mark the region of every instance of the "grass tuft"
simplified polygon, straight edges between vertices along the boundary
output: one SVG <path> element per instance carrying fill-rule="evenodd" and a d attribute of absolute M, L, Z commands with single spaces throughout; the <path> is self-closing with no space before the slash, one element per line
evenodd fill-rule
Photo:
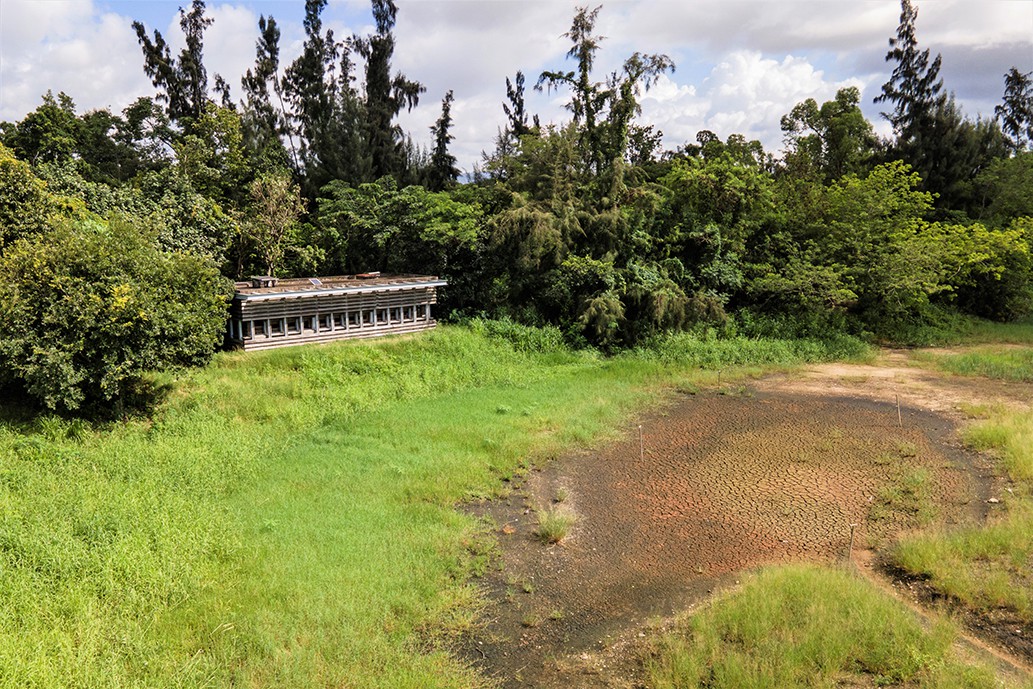
<path fill-rule="evenodd" d="M 535 536 L 545 544 L 557 544 L 567 537 L 570 531 L 576 522 L 576 517 L 571 510 L 561 507 L 537 510 L 538 526 L 535 531 Z"/>
<path fill-rule="evenodd" d="M 954 629 L 943 622 L 927 633 L 908 610 L 856 576 L 842 570 L 825 569 L 812 565 L 796 565 L 763 570 L 746 581 L 741 589 L 720 598 L 661 638 L 647 668 L 650 688 L 657 689 L 687 689 L 697 687 L 711 689 L 746 689 L 767 687 L 870 686 L 892 685 L 978 688 L 998 686 L 990 670 L 962 664 L 950 652 Z"/>

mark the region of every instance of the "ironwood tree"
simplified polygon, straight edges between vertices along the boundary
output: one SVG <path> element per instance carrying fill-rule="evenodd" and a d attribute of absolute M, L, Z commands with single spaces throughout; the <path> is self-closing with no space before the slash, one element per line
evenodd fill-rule
<path fill-rule="evenodd" d="M 407 164 L 404 133 L 394 120 L 404 107 L 409 110 L 419 105 L 419 96 L 427 90 L 424 85 L 399 73 L 391 74 L 395 42 L 393 31 L 397 15 L 397 8 L 393 0 L 371 0 L 376 32 L 366 37 L 353 36 L 352 44 L 365 61 L 365 140 L 372 167 L 370 176 L 374 179 L 389 175 L 398 175 L 404 172 Z"/>
<path fill-rule="evenodd" d="M 430 163 L 427 174 L 427 187 L 432 191 L 441 191 L 455 185 L 460 172 L 457 166 L 457 158 L 449 152 L 449 146 L 455 137 L 449 132 L 452 125 L 451 107 L 454 100 L 453 90 L 449 90 L 442 101 L 442 109 L 441 116 L 430 129 L 433 137 L 433 145 Z"/>
<path fill-rule="evenodd" d="M 1002 103 L 995 107 L 995 113 L 1012 151 L 1021 151 L 1033 147 L 1033 79 L 1033 72 L 1023 73 L 1013 66 L 1005 75 L 1005 89 Z"/>
<path fill-rule="evenodd" d="M 168 115 L 174 121 L 186 125 L 200 117 L 205 105 L 209 101 L 207 72 L 203 60 L 203 46 L 205 29 L 212 24 L 213 19 L 205 16 L 205 0 L 193 0 L 189 11 L 180 8 L 180 27 L 184 35 L 186 44 L 176 59 L 172 55 L 171 48 L 157 28 L 153 33 L 153 40 L 148 36 L 146 28 L 142 22 L 136 21 L 132 24 L 143 52 L 145 72 L 159 92 L 158 98 L 166 104 Z"/>

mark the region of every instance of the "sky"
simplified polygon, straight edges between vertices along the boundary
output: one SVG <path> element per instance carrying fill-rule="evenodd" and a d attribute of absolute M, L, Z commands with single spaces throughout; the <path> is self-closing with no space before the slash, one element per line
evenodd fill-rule
<path fill-rule="evenodd" d="M 862 108 L 881 134 L 890 133 L 874 99 L 894 67 L 884 59 L 899 20 L 900 0 L 605 0 L 595 30 L 605 39 L 597 56 L 596 77 L 601 80 L 635 52 L 667 54 L 677 66 L 642 97 L 640 122 L 662 129 L 668 149 L 693 141 L 698 131 L 708 128 L 723 139 L 734 132 L 761 141 L 770 153 L 781 150 L 780 117 L 808 98 L 831 100 L 839 88 L 856 85 L 862 92 Z M 566 122 L 568 93 L 535 93 L 529 89 L 543 70 L 574 70 L 564 35 L 580 2 L 565 0 L 398 0 L 394 69 L 428 87 L 417 108 L 399 119 L 418 143 L 428 145 L 446 91 L 454 90 L 452 151 L 466 173 L 474 169 L 504 123 L 505 80 L 521 70 L 527 77 L 527 109 L 546 123 Z M 177 52 L 184 42 L 178 24 L 181 2 L 162 0 L 0 0 L 0 121 L 18 121 L 37 106 L 46 90 L 71 95 L 80 113 L 103 107 L 119 112 L 138 97 L 155 93 L 142 68 L 142 54 L 130 24 L 136 19 L 161 32 Z M 991 117 L 1002 96 L 1005 71 L 1014 66 L 1024 72 L 1033 72 L 1033 0 L 916 0 L 918 43 L 943 57 L 942 78 L 969 116 Z M 218 72 L 232 85 L 235 100 L 241 98 L 240 76 L 254 63 L 258 16 L 274 16 L 281 27 L 281 64 L 286 64 L 302 50 L 304 2 L 276 0 L 209 1 L 207 14 L 215 19 L 205 36 L 205 61 L 211 84 Z M 369 0 L 331 0 L 322 20 L 340 38 L 373 31 Z"/>

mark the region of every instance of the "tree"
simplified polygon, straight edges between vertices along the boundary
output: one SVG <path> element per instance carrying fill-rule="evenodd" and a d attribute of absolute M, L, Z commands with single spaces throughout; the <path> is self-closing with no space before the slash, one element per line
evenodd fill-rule
<path fill-rule="evenodd" d="M 365 37 L 353 36 L 353 43 L 357 51 L 365 60 L 365 137 L 372 164 L 371 177 L 377 179 L 386 175 L 398 175 L 404 171 L 406 161 L 403 151 L 403 138 L 401 130 L 393 121 L 404 106 L 409 110 L 418 105 L 420 95 L 427 90 L 421 83 L 409 79 L 400 72 L 391 77 L 391 62 L 396 44 L 392 32 L 396 20 L 397 8 L 393 0 L 372 0 L 372 9 L 376 28 L 375 33 Z"/>
<path fill-rule="evenodd" d="M 980 120 L 972 122 L 963 116 L 953 96 L 942 93 L 943 83 L 939 76 L 941 61 L 939 54 L 930 63 L 928 50 L 919 50 L 915 31 L 916 11 L 909 0 L 902 0 L 902 11 L 896 38 L 891 38 L 886 60 L 897 62 L 891 77 L 875 101 L 894 103 L 894 111 L 882 115 L 892 123 L 896 137 L 891 153 L 910 164 L 921 177 L 924 187 L 938 195 L 938 209 L 941 215 L 948 215 L 949 211 L 970 212 L 979 205 L 971 191 L 972 181 L 979 172 L 987 167 L 992 159 L 1007 153 L 1004 137 L 993 122 Z"/>
<path fill-rule="evenodd" d="M 306 36 L 301 55 L 286 69 L 283 85 L 284 96 L 292 107 L 289 117 L 293 131 L 299 136 L 300 168 L 297 172 L 303 176 L 307 194 L 314 195 L 324 184 L 333 179 L 357 180 L 368 174 L 369 163 L 362 139 L 362 125 L 359 117 L 360 103 L 352 85 L 350 47 L 337 41 L 332 30 L 323 30 L 321 15 L 328 0 L 307 0 L 304 24 Z"/>
<path fill-rule="evenodd" d="M 978 219 L 998 228 L 1006 227 L 1018 218 L 1033 218 L 1033 151 L 1020 151 L 1011 157 L 995 159 L 974 181 L 975 193 L 982 201 L 980 211 L 975 214 Z"/>
<path fill-rule="evenodd" d="M 194 190 L 227 207 L 242 207 L 246 201 L 247 189 L 255 173 L 243 142 L 241 117 L 235 110 L 209 102 L 186 135 L 180 137 L 173 147 L 176 154 L 175 171 L 189 179 Z"/>
<path fill-rule="evenodd" d="M 279 50 L 280 30 L 274 18 L 259 17 L 259 38 L 256 43 L 256 62 L 254 68 L 249 68 L 241 80 L 245 100 L 243 105 L 242 122 L 245 143 L 253 155 L 270 163 L 287 164 L 287 152 L 284 147 L 283 137 L 290 141 L 290 160 L 295 170 L 301 169 L 294 144 L 293 135 L 288 125 L 284 102 L 283 87 L 279 74 Z"/>
<path fill-rule="evenodd" d="M 254 248 L 267 275 L 275 275 L 276 268 L 283 257 L 286 248 L 285 243 L 304 209 L 304 204 L 298 187 L 292 183 L 289 175 L 272 173 L 260 176 L 250 186 L 251 203 L 246 221 L 241 225 L 246 239 Z"/>
<path fill-rule="evenodd" d="M 878 139 L 871 125 L 864 116 L 859 107 L 860 92 L 855 86 L 838 90 L 834 100 L 826 102 L 819 107 L 814 99 L 809 99 L 795 106 L 790 113 L 782 117 L 781 126 L 787 147 L 784 163 L 789 170 L 805 175 L 812 169 L 827 183 L 850 173 L 861 174 L 869 168 L 878 148 Z"/>
<path fill-rule="evenodd" d="M 457 161 L 454 155 L 449 152 L 448 147 L 455 137 L 449 133 L 452 124 L 451 107 L 453 100 L 453 91 L 449 90 L 442 102 L 442 115 L 430 129 L 433 137 L 434 142 L 428 174 L 428 188 L 432 191 L 441 191 L 454 185 L 460 172 L 456 165 Z"/>
<path fill-rule="evenodd" d="M 205 0 L 192 0 L 190 12 L 180 8 L 180 26 L 185 38 L 186 45 L 177 59 L 172 56 L 170 47 L 158 30 L 153 31 L 153 41 L 148 35 L 143 23 L 136 21 L 132 24 L 143 52 L 145 72 L 159 92 L 158 99 L 166 103 L 170 120 L 186 124 L 200 117 L 205 105 L 209 101 L 207 72 L 203 62 L 203 40 L 205 31 L 214 19 L 205 16 Z"/>
<path fill-rule="evenodd" d="M 523 72 L 518 70 L 515 75 L 513 83 L 506 77 L 506 89 L 508 104 L 503 103 L 503 110 L 508 119 L 508 124 L 506 130 L 507 134 L 518 139 L 523 136 L 532 132 L 532 126 L 528 126 L 528 114 L 525 109 L 524 88 L 525 78 Z M 540 127 L 537 115 L 533 115 L 533 129 L 537 131 Z"/>
<path fill-rule="evenodd" d="M 146 371 L 206 363 L 223 337 L 230 286 L 210 261 L 195 255 L 156 250 L 153 238 L 133 224 L 117 218 L 107 222 L 84 218 L 56 221 L 48 232 L 19 240 L 7 248 L 0 260 L 0 359 L 5 377 L 23 386 L 30 396 L 48 408 L 61 411 L 117 407 L 137 388 Z"/>
<path fill-rule="evenodd" d="M 1008 139 L 1009 145 L 1013 152 L 1022 151 L 1033 146 L 1033 82 L 1031 78 L 1032 72 L 1023 74 L 1014 66 L 1005 75 L 1005 89 L 1002 104 L 995 107 L 995 115 Z"/>
<path fill-rule="evenodd" d="M 916 33 L 917 10 L 912 5 L 910 0 L 901 0 L 901 14 L 896 37 L 888 39 L 890 48 L 884 60 L 896 63 L 889 81 L 883 85 L 881 94 L 873 100 L 877 103 L 887 102 L 893 105 L 893 111 L 881 115 L 893 125 L 897 147 L 905 151 L 922 144 L 922 136 L 927 134 L 935 108 L 943 103 L 943 83 L 939 76 L 942 59 L 939 53 L 931 62 L 929 49 L 919 50 Z"/>
<path fill-rule="evenodd" d="M 42 98 L 42 104 L 15 125 L 5 127 L 2 138 L 3 144 L 12 149 L 19 158 L 33 165 L 41 163 L 59 161 L 71 159 L 78 149 L 79 125 L 74 103 L 68 95 L 62 92 L 55 98 L 50 90 Z"/>
<path fill-rule="evenodd" d="M 647 89 L 665 72 L 674 70 L 674 63 L 665 55 L 651 55 L 635 53 L 624 62 L 620 73 L 613 73 L 605 83 L 595 82 L 592 75 L 596 54 L 604 37 L 595 36 L 594 29 L 600 7 L 590 10 L 581 6 L 576 12 L 570 30 L 563 35 L 573 43 L 566 56 L 577 61 L 576 71 L 542 71 L 536 86 L 536 90 L 550 90 L 565 86 L 571 90 L 571 99 L 567 105 L 579 134 L 579 145 L 585 164 L 590 172 L 598 176 L 608 169 L 613 172 L 612 179 L 602 181 L 600 193 L 612 202 L 615 193 L 619 194 L 623 180 L 623 163 L 628 150 L 630 122 L 639 111 L 637 99 L 643 88 Z"/>

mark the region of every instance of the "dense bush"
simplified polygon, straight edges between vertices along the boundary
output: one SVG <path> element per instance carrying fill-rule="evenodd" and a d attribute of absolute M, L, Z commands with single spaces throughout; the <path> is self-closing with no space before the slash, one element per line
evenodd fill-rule
<path fill-rule="evenodd" d="M 0 258 L 0 354 L 5 376 L 24 387 L 30 395 L 45 406 L 57 410 L 75 410 L 96 403 L 120 405 L 144 372 L 182 365 L 194 365 L 206 362 L 222 339 L 229 285 L 210 261 L 188 253 L 167 253 L 155 248 L 154 238 L 127 221 L 114 219 L 109 222 L 88 219 L 55 221 L 50 231 L 9 244 Z"/>

